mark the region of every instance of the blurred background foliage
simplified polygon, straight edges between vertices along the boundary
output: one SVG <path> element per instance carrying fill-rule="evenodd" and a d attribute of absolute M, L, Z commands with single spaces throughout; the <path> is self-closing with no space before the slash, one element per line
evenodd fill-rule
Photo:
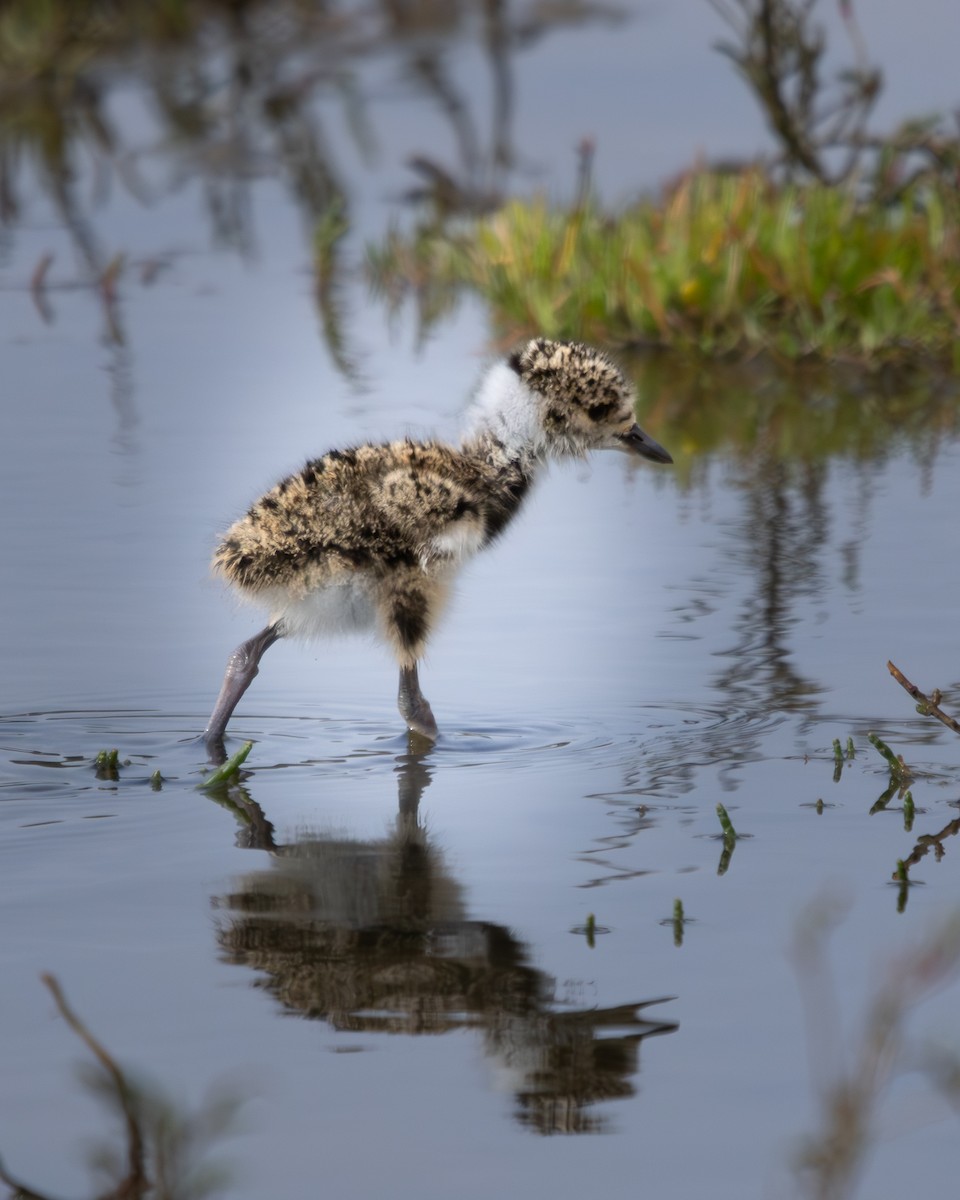
<path fill-rule="evenodd" d="M 513 144 L 517 54 L 540 36 L 581 23 L 624 21 L 625 11 L 599 3 L 516 3 L 482 0 L 356 3 L 315 0 L 0 0 L 0 265 L 11 256 L 12 239 L 43 200 L 69 235 L 82 281 L 107 311 L 106 338 L 123 343 L 122 298 L 133 274 L 152 279 L 163 255 L 114 243 L 109 221 L 98 218 L 118 185 L 145 208 L 190 184 L 201 187 L 214 244 L 248 254 L 255 241 L 250 190 L 257 179 L 278 181 L 300 215 L 312 260 L 314 298 L 327 351 L 347 379 L 355 376 L 350 323 L 340 297 L 365 275 L 388 314 L 412 299 L 425 336 L 468 294 L 482 298 L 498 348 L 534 332 L 584 338 L 626 353 L 638 381 L 641 412 L 667 437 L 701 453 L 723 448 L 806 459 L 833 453 L 875 457 L 892 438 L 910 436 L 925 455 L 932 436 L 953 429 L 960 303 L 960 214 L 957 139 L 940 117 L 906 122 L 884 136 L 868 128 L 883 76 L 869 61 L 850 3 L 839 6 L 850 28 L 853 62 L 829 80 L 815 0 L 715 0 L 730 34 L 719 46 L 751 89 L 775 138 L 775 152 L 750 163 L 703 164 L 618 210 L 608 210 L 592 185 L 593 144 L 580 144 L 578 177 L 568 206 L 514 194 L 518 153 Z M 393 227 L 361 253 L 355 222 L 359 185 L 341 162 L 344 130 L 360 162 L 379 152 L 378 106 L 358 65 L 387 54 L 394 69 L 448 126 L 455 161 L 442 161 L 425 147 L 406 161 L 411 188 L 393 204 Z M 480 102 L 457 77 L 451 47 L 466 40 L 483 49 L 491 95 Z M 50 294 L 78 282 L 56 275 L 49 252 L 34 265 L 29 287 L 40 316 L 49 321 Z M 871 375 L 867 400 L 859 376 L 865 367 Z"/>

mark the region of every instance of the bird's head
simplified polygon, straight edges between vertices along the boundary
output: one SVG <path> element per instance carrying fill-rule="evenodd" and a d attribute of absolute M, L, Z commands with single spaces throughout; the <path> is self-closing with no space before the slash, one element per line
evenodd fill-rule
<path fill-rule="evenodd" d="M 598 449 L 620 449 L 660 463 L 672 463 L 672 458 L 666 450 L 646 434 L 635 421 L 633 389 L 618 368 L 600 351 L 578 342 L 555 341 L 540 337 L 533 339 L 508 357 L 507 366 L 534 398 L 538 423 L 542 432 L 542 449 L 551 457 L 581 457 L 587 452 Z"/>

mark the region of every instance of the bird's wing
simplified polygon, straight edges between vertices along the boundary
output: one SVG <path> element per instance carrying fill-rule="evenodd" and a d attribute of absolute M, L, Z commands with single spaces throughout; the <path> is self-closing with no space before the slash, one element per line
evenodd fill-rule
<path fill-rule="evenodd" d="M 412 446 L 406 454 L 399 455 L 380 480 L 375 501 L 382 518 L 415 549 L 419 559 L 460 557 L 479 547 L 483 540 L 485 529 L 483 490 L 476 468 L 455 451 L 443 446 Z"/>

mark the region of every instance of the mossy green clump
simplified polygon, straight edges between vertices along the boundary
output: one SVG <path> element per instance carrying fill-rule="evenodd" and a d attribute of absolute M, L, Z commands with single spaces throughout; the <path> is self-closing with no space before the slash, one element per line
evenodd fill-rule
<path fill-rule="evenodd" d="M 956 348 L 960 314 L 960 204 L 944 186 L 926 182 L 889 204 L 862 202 L 852 191 L 817 183 L 776 185 L 756 169 L 737 173 L 695 172 L 658 200 L 644 200 L 616 214 L 607 214 L 592 200 L 567 211 L 540 198 L 511 201 L 494 214 L 471 222 L 428 226 L 406 236 L 395 231 L 368 253 L 372 279 L 394 300 L 413 289 L 428 323 L 454 302 L 460 290 L 472 290 L 491 304 L 497 325 L 515 337 L 532 331 L 555 337 L 694 350 L 709 356 L 752 355 L 764 351 L 792 360 L 807 358 L 881 361 L 938 360 L 960 369 Z"/>
<path fill-rule="evenodd" d="M 104 781 L 115 782 L 119 781 L 119 772 L 121 764 L 118 750 L 114 748 L 110 750 L 105 749 L 98 752 L 94 760 L 94 767 L 96 778 Z"/>

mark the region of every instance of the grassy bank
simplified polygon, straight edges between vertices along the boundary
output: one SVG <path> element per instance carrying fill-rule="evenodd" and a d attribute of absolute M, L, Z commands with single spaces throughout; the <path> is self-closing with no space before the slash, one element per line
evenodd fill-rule
<path fill-rule="evenodd" d="M 658 200 L 646 200 L 612 215 L 590 202 L 567 211 L 540 199 L 511 201 L 495 213 L 479 219 L 420 228 L 409 236 L 396 231 L 367 251 L 372 280 L 395 303 L 412 293 L 428 325 L 469 291 L 489 302 L 497 329 L 511 339 L 531 332 L 603 342 L 692 350 L 708 356 L 751 356 L 762 351 L 793 360 L 806 358 L 868 362 L 936 361 L 960 371 L 960 204 L 951 188 L 928 184 L 904 193 L 894 204 L 860 203 L 850 191 L 816 183 L 776 186 L 755 169 L 736 174 L 694 173 Z"/>

